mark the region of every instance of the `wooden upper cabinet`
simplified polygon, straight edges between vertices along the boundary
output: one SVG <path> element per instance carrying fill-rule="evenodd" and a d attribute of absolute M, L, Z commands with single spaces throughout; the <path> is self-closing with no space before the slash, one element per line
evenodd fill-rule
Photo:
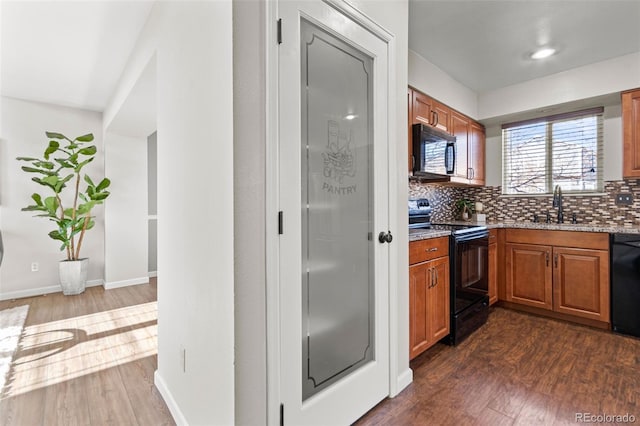
<path fill-rule="evenodd" d="M 429 97 L 417 91 L 413 90 L 412 101 L 412 124 L 416 124 L 421 123 L 432 126 L 434 121 L 434 118 L 432 112 L 432 104 L 433 100 Z"/>
<path fill-rule="evenodd" d="M 432 125 L 441 129 L 447 132 L 451 133 L 450 122 L 450 118 L 452 110 L 449 107 L 434 100 L 432 100 L 432 114 L 433 118 Z"/>
<path fill-rule="evenodd" d="M 420 123 L 438 128 L 456 136 L 456 162 L 454 174 L 451 178 L 451 182 L 462 184 L 485 185 L 485 133 L 484 128 L 481 124 L 458 112 L 417 90 L 408 88 L 408 106 L 409 126 L 408 130 L 409 140 L 408 168 L 411 173 L 413 169 L 413 158 L 412 125 Z"/>
<path fill-rule="evenodd" d="M 468 137 L 470 121 L 467 117 L 455 111 L 452 111 L 451 116 L 451 129 L 452 133 L 456 138 L 456 156 L 454 176 L 462 179 L 465 181 L 469 179 L 468 160 L 469 162 L 468 151 Z"/>
<path fill-rule="evenodd" d="M 486 143 L 485 130 L 483 126 L 477 122 L 471 121 L 469 126 L 468 149 L 468 159 L 469 157 L 468 167 L 471 175 L 469 178 L 471 184 L 478 185 L 485 185 L 486 181 L 485 172 L 486 153 L 485 149 Z"/>
<path fill-rule="evenodd" d="M 622 92 L 622 110 L 623 132 L 623 178 L 640 178 L 640 89 L 636 89 L 631 91 Z"/>

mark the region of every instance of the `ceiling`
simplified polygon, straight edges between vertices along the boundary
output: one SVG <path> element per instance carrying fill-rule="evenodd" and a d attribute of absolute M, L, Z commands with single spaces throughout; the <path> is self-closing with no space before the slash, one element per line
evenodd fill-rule
<path fill-rule="evenodd" d="M 530 1 L 518 0 L 494 1 L 453 1 L 409 0 L 409 47 L 464 85 L 479 93 L 615 57 L 640 51 L 640 0 L 619 1 L 613 0 Z M 13 1 L 2 0 L 0 4 L 1 52 L 1 87 L 2 95 L 99 111 L 104 111 L 153 4 L 153 0 L 135 1 Z M 537 46 L 548 43 L 557 48 L 560 53 L 542 61 L 534 62 L 526 56 Z"/>
<path fill-rule="evenodd" d="M 2 1 L 0 2 L 1 54 L 1 95 L 98 111 L 103 111 L 116 87 L 119 78 L 151 10 L 153 1 Z"/>
<path fill-rule="evenodd" d="M 459 82 L 478 93 L 492 90 L 612 58 L 640 51 L 640 0 L 618 1 L 614 0 L 528 1 L 518 0 L 498 1 L 447 1 L 409 0 L 409 48 L 435 65 Z M 546 45 L 555 47 L 558 53 L 544 60 L 534 61 L 528 57 L 534 49 Z"/>

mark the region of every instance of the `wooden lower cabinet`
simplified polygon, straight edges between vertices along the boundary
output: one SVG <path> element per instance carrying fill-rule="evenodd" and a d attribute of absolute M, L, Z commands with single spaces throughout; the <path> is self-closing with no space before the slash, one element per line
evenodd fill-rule
<path fill-rule="evenodd" d="M 410 359 L 414 358 L 449 334 L 450 309 L 449 266 L 449 256 L 441 257 L 410 265 L 409 270 L 410 329 Z M 413 252 L 419 247 L 427 252 L 428 248 L 425 244 L 425 240 L 414 246 Z M 434 239 L 433 247 L 437 247 L 442 242 L 436 243 L 438 239 Z"/>
<path fill-rule="evenodd" d="M 610 295 L 608 234 L 576 233 L 561 231 L 528 231 L 518 230 L 507 234 L 507 241 L 505 245 L 506 263 L 505 273 L 506 301 L 516 304 L 528 306 L 560 314 L 592 320 L 598 323 L 610 323 Z M 542 242 L 556 243 L 560 241 L 573 241 L 578 247 L 538 244 Z M 517 242 L 509 242 L 510 235 Z"/>
<path fill-rule="evenodd" d="M 604 250 L 579 249 L 560 247 L 554 247 L 553 253 L 554 259 L 554 282 L 553 307 L 554 311 L 604 322 L 608 322 L 610 317 L 609 288 L 609 253 Z"/>
<path fill-rule="evenodd" d="M 507 292 L 506 297 L 507 301 L 536 307 L 549 310 L 553 310 L 552 295 L 552 270 L 550 266 L 552 247 L 548 246 L 528 244 L 517 244 L 507 243 L 506 248 L 506 288 Z"/>
<path fill-rule="evenodd" d="M 492 305 L 498 301 L 498 270 L 499 266 L 498 261 L 498 253 L 497 230 L 492 228 L 489 232 L 488 257 L 488 292 L 490 305 Z"/>

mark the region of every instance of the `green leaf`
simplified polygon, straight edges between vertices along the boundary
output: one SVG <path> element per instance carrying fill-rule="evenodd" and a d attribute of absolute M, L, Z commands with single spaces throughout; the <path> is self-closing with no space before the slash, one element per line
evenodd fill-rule
<path fill-rule="evenodd" d="M 95 221 L 91 219 L 90 219 L 87 225 L 86 230 L 92 229 L 94 227 L 95 223 Z"/>
<path fill-rule="evenodd" d="M 68 159 L 72 164 L 76 165 L 78 161 L 78 153 L 75 153 L 68 157 Z"/>
<path fill-rule="evenodd" d="M 16 160 L 23 161 L 32 161 L 39 160 L 38 158 L 28 157 L 17 157 Z"/>
<path fill-rule="evenodd" d="M 89 133 L 89 134 L 84 135 L 76 138 L 75 140 L 82 142 L 89 142 L 94 140 L 94 138 L 93 134 Z"/>
<path fill-rule="evenodd" d="M 79 173 L 84 166 L 92 161 L 93 161 L 94 157 L 91 157 L 86 160 L 81 162 L 75 167 L 74 171 L 77 173 Z"/>
<path fill-rule="evenodd" d="M 21 169 L 26 172 L 31 173 L 39 173 L 47 176 L 51 176 L 55 174 L 55 173 L 49 170 L 31 167 L 29 166 L 22 166 Z"/>
<path fill-rule="evenodd" d="M 55 187 L 59 180 L 58 176 L 54 175 L 49 175 L 42 179 L 43 182 L 48 185 L 52 187 Z"/>
<path fill-rule="evenodd" d="M 33 164 L 37 167 L 39 167 L 45 169 L 51 170 L 54 168 L 54 164 L 50 162 L 46 161 L 35 161 Z"/>
<path fill-rule="evenodd" d="M 66 159 L 56 158 L 55 161 L 65 168 L 74 168 L 75 166 L 67 161 Z"/>
<path fill-rule="evenodd" d="M 96 188 L 97 191 L 101 191 L 105 189 L 110 186 L 111 181 L 107 178 L 104 178 L 98 185 Z"/>
<path fill-rule="evenodd" d="M 73 150 L 79 148 L 79 145 L 74 143 L 67 145 L 65 148 L 69 150 Z"/>
<path fill-rule="evenodd" d="M 89 176 L 85 174 L 84 178 L 85 182 L 87 182 L 91 187 L 95 187 L 95 185 Z"/>
<path fill-rule="evenodd" d="M 63 135 L 59 133 L 51 132 L 45 132 L 48 138 L 57 139 L 65 139 L 67 138 Z"/>
<path fill-rule="evenodd" d="M 57 151 L 59 147 L 59 143 L 56 141 L 50 141 L 48 146 L 44 153 L 44 157 L 47 161 L 49 159 L 49 155 Z"/>
<path fill-rule="evenodd" d="M 43 205 L 41 197 L 38 193 L 33 193 L 31 197 L 36 203 L 36 205 L 41 206 Z"/>
<path fill-rule="evenodd" d="M 48 197 L 44 200 L 44 204 L 47 210 L 50 214 L 55 215 L 57 210 L 59 206 L 57 199 L 58 198 L 52 197 Z"/>
<path fill-rule="evenodd" d="M 92 195 L 91 194 L 91 199 L 95 201 L 102 201 L 106 199 L 110 194 L 109 192 L 105 191 L 104 192 L 96 193 Z"/>
<path fill-rule="evenodd" d="M 41 205 L 33 205 L 22 208 L 21 207 L 21 211 L 47 211 L 45 207 Z M 48 216 L 47 214 L 46 216 Z"/>
<path fill-rule="evenodd" d="M 79 152 L 84 155 L 95 155 L 97 151 L 97 150 L 96 146 L 92 146 L 94 145 L 87 147 L 81 149 Z"/>

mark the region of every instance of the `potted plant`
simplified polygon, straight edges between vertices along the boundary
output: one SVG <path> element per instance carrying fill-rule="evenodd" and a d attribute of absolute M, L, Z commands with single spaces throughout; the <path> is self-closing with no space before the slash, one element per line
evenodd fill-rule
<path fill-rule="evenodd" d="M 465 221 L 471 220 L 470 219 L 473 212 L 473 206 L 474 208 L 473 202 L 467 199 L 461 199 L 456 202 L 456 206 L 461 212 L 461 219 Z"/>
<path fill-rule="evenodd" d="M 50 195 L 46 196 L 35 193 L 31 196 L 34 203 L 21 210 L 40 212 L 36 217 L 44 217 L 55 223 L 55 229 L 48 233 L 49 237 L 62 243 L 59 250 L 66 251 L 66 259 L 59 263 L 60 281 L 63 293 L 67 295 L 82 293 L 85 289 L 89 258 L 81 258 L 80 254 L 85 232 L 93 227 L 95 223 L 91 211 L 97 205 L 103 203 L 110 193 L 106 190 L 110 184 L 110 179 L 104 178 L 97 184 L 86 174 L 81 178 L 82 169 L 94 160 L 97 150 L 96 146 L 88 144 L 95 139 L 91 133 L 71 139 L 60 133 L 46 132 L 49 141 L 42 158 L 18 157 L 17 160 L 31 163 L 21 168 L 26 172 L 35 175 L 32 180 L 45 188 Z M 82 192 L 80 187 L 83 178 L 87 188 Z"/>

